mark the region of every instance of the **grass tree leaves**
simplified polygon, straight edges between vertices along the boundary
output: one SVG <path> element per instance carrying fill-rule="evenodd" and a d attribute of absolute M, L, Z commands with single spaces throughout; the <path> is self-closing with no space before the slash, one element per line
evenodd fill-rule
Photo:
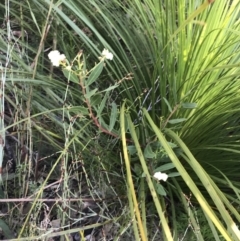
<path fill-rule="evenodd" d="M 144 173 L 146 176 L 147 183 L 153 198 L 153 199 L 157 212 L 162 223 L 163 231 L 164 232 L 166 237 L 168 241 L 173 241 L 173 238 L 165 216 L 161 205 L 156 192 L 153 181 L 152 182 L 152 177 L 149 172 L 144 156 L 141 149 L 140 144 L 137 137 L 134 125 L 129 114 L 125 115 L 125 104 L 121 107 L 120 116 L 120 121 L 122 140 L 123 146 L 124 158 L 126 165 L 129 171 L 130 169 L 129 160 L 129 156 L 127 151 L 126 138 L 125 117 L 126 116 L 129 127 L 130 133 L 136 147 L 138 156 Z M 129 176 L 130 177 L 126 179 L 131 183 L 130 180 L 132 180 L 132 176 L 130 170 L 128 174 Z M 132 192 L 134 196 L 135 198 L 135 191 Z M 137 215 L 139 212 L 137 209 L 136 211 Z M 159 190 L 160 192 L 163 190 Z M 141 217 L 140 220 L 141 222 Z"/>
<path fill-rule="evenodd" d="M 167 99 L 163 97 L 163 99 L 167 106 L 170 113 L 174 111 L 173 110 L 170 104 Z"/>
<path fill-rule="evenodd" d="M 106 71 L 112 79 L 119 81 L 126 73 L 133 72 L 135 81 L 122 81 L 119 93 L 119 100 L 127 98 L 133 103 L 134 112 L 145 104 L 152 108 L 151 116 L 155 121 L 160 115 L 169 124 L 179 124 L 178 134 L 198 156 L 198 161 L 208 162 L 223 168 L 230 180 L 237 175 L 234 165 L 238 163 L 239 157 L 232 152 L 225 155 L 226 149 L 212 149 L 208 147 L 217 145 L 219 141 L 229 144 L 239 140 L 238 129 L 234 127 L 236 131 L 229 141 L 228 132 L 222 134 L 222 128 L 230 130 L 232 128 L 231 123 L 236 124 L 239 113 L 238 109 L 239 98 L 236 94 L 239 88 L 238 79 L 238 39 L 239 25 L 235 24 L 238 18 L 239 10 L 239 0 L 216 1 L 208 8 L 211 1 L 205 1 L 203 6 L 197 7 L 201 3 L 193 4 L 197 1 L 176 1 L 176 4 L 169 4 L 169 0 L 145 2 L 141 1 L 129 1 L 131 7 L 127 6 L 127 10 L 131 11 L 132 30 L 135 31 L 134 25 L 139 27 L 136 32 L 132 32 L 128 25 L 124 25 L 120 17 L 116 18 L 116 12 L 109 8 L 107 4 L 100 1 L 79 1 L 78 6 L 72 1 L 66 1 L 62 9 L 48 1 L 38 1 L 38 5 L 42 7 L 43 13 L 47 12 L 46 5 L 54 7 L 55 11 L 53 26 L 56 19 L 58 26 L 58 32 L 64 33 L 63 27 L 67 29 L 67 33 L 74 33 L 71 37 L 73 45 L 69 45 L 73 52 L 75 47 L 84 46 L 84 51 L 93 56 L 99 56 L 99 46 L 110 46 L 117 54 L 118 62 L 111 64 Z M 113 130 L 118 123 L 117 103 L 112 104 L 109 100 L 110 91 L 118 86 L 113 85 L 99 93 L 95 88 L 96 80 L 101 87 L 101 73 L 104 67 L 103 62 L 95 65 L 94 69 L 84 80 L 85 84 L 92 92 L 87 95 L 100 122 L 106 129 Z M 79 90 L 70 90 L 73 97 L 69 102 L 74 106 L 69 112 L 88 115 L 88 110 L 83 100 L 85 95 L 79 96 Z M 171 161 L 168 156 L 159 160 L 153 145 L 151 144 L 145 148 L 143 156 L 163 163 L 158 163 L 151 170 L 162 170 L 163 166 Z M 134 139 L 141 140 L 141 149 L 155 133 L 145 124 L 141 130 L 140 120 L 138 126 L 141 134 Z M 139 150 L 131 143 L 126 143 L 131 160 L 135 160 Z M 79 84 L 79 77 L 66 70 L 64 74 L 69 81 L 75 83 L 74 86 Z M 90 37 L 83 31 L 81 26 L 87 26 L 95 38 Z M 125 126 L 125 131 L 130 137 L 128 122 L 124 116 L 122 122 Z M 44 99 L 42 105 L 54 109 L 52 102 Z M 58 46 L 62 49 L 68 49 L 61 45 L 67 45 L 65 39 L 58 41 Z M 189 168 L 185 168 L 190 177 L 196 174 Z M 174 153 L 178 152 L 177 158 L 184 152 L 179 147 Z M 174 113 L 174 107 L 178 102 L 181 107 Z M 59 89 L 55 88 L 56 95 L 63 96 Z M 157 76 L 159 80 L 153 89 L 153 82 Z M 224 168 L 227 160 L 232 160 L 228 165 L 228 170 Z M 179 174 L 175 172 L 167 174 L 173 177 Z M 225 189 L 227 185 L 219 184 L 219 188 Z M 107 41 L 112 37 L 121 41 Z M 21 27 L 27 30 L 29 36 L 33 36 L 25 26 Z M 150 21 L 149 16 L 153 17 L 157 21 Z M 167 139 L 168 147 L 172 140 Z M 238 145 L 231 148 L 237 151 Z M 92 11 L 94 5 L 98 11 Z M 141 95 L 143 88 L 147 91 Z M 161 186 L 158 193 L 162 195 Z M 108 1 L 114 5 L 116 1 Z M 64 103 L 60 99 L 60 107 Z M 79 118 L 80 122 L 87 118 Z M 78 15 L 77 22 L 73 21 Z M 169 164 L 169 171 L 173 170 Z M 187 11 L 178 11 L 183 8 Z M 81 104 L 86 107 L 79 108 Z M 16 78 L 11 78 L 14 83 Z M 48 85 L 53 85 L 49 80 Z M 37 21 L 33 18 L 33 24 Z M 117 33 L 117 37 L 111 29 Z M 37 49 L 31 46 L 32 50 Z M 88 136 L 92 136 L 89 131 Z M 139 31 L 139 35 L 135 34 Z"/>
<path fill-rule="evenodd" d="M 183 122 L 187 120 L 187 118 L 179 118 L 177 119 L 172 119 L 168 121 L 168 123 L 173 124 L 177 124 Z"/>
<path fill-rule="evenodd" d="M 182 103 L 181 106 L 182 108 L 189 109 L 193 109 L 197 108 L 198 104 L 197 106 L 197 103 Z"/>
<path fill-rule="evenodd" d="M 181 162 L 175 154 L 172 149 L 168 144 L 165 137 L 164 137 L 162 133 L 158 128 L 153 122 L 150 116 L 146 110 L 147 109 L 143 109 L 143 112 L 152 128 L 157 135 L 159 140 L 168 154 L 174 164 L 181 175 L 185 182 L 188 186 L 197 199 L 199 203 L 208 216 L 209 216 L 221 233 L 227 240 L 231 240 L 229 237 L 229 233 L 227 232 L 225 228 L 222 224 L 213 210 L 210 206 L 201 192 L 193 180 L 189 175 L 185 168 L 182 164 Z M 203 177 L 203 182 L 205 182 L 205 187 L 209 189 L 214 190 L 211 188 L 213 188 L 208 179 L 208 178 L 204 179 Z M 175 133 L 169 130 L 167 132 L 172 133 L 172 135 L 180 140 Z M 190 152 L 185 145 L 183 149 L 183 150 L 190 153 Z M 218 203 L 221 203 L 219 196 L 216 195 L 214 199 L 219 199 Z M 199 164 L 195 164 L 197 165 L 199 170 L 198 171 L 201 169 Z M 200 170 L 206 175 L 207 176 L 204 170 Z M 197 163 L 197 162 L 194 158 L 194 162 Z M 223 210 L 220 207 L 219 210 Z M 210 196 L 212 193 L 209 192 Z M 214 192 L 213 195 L 215 195 L 215 194 Z"/>

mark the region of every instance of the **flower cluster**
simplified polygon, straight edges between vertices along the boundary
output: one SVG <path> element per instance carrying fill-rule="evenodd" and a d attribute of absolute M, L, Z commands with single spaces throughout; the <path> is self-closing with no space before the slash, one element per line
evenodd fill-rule
<path fill-rule="evenodd" d="M 49 58 L 52 63 L 53 66 L 59 67 L 60 63 L 66 60 L 66 56 L 63 54 L 59 54 L 61 53 L 57 50 L 53 50 L 55 51 L 51 51 L 48 55 Z"/>
<path fill-rule="evenodd" d="M 166 181 L 168 177 L 169 176 L 165 173 L 158 172 L 154 173 L 153 177 L 158 180 L 160 181 L 161 180 Z"/>
<path fill-rule="evenodd" d="M 104 50 L 102 52 L 102 56 L 107 59 L 110 60 L 114 59 L 113 58 L 113 54 L 110 52 L 108 52 L 110 51 L 104 48 Z"/>

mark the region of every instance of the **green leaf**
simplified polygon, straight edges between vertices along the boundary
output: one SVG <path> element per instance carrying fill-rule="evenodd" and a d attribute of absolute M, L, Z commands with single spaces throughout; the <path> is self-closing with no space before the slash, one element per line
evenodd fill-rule
<path fill-rule="evenodd" d="M 181 176 L 179 172 L 175 172 L 168 174 L 168 177 L 174 177 Z"/>
<path fill-rule="evenodd" d="M 128 148 L 127 149 L 130 155 L 132 155 L 136 154 L 137 151 L 135 146 L 134 145 L 130 145 L 126 147 Z"/>
<path fill-rule="evenodd" d="M 80 113 L 84 115 L 88 115 L 89 114 L 88 109 L 82 106 L 74 106 L 69 108 L 71 112 L 72 111 L 76 113 Z"/>
<path fill-rule="evenodd" d="M 116 84 L 112 86 L 111 86 L 104 90 L 100 92 L 100 93 L 113 90 L 114 89 L 118 87 L 120 85 Z"/>
<path fill-rule="evenodd" d="M 151 147 L 149 143 L 144 150 L 144 157 L 147 158 L 155 158 L 156 157 L 156 153 L 153 152 Z"/>
<path fill-rule="evenodd" d="M 112 106 L 110 120 L 109 129 L 107 130 L 112 131 L 113 128 L 116 122 L 118 114 L 118 111 L 117 106 L 115 102 L 114 102 L 111 104 Z"/>
<path fill-rule="evenodd" d="M 100 116 L 99 119 L 99 123 L 103 128 L 108 129 L 108 126 L 103 118 Z"/>
<path fill-rule="evenodd" d="M 98 118 L 101 114 L 105 106 L 106 102 L 107 98 L 108 100 L 109 94 L 111 92 L 106 92 L 104 98 L 103 98 L 99 107 L 97 111 L 97 116 Z"/>
<path fill-rule="evenodd" d="M 91 106 L 94 106 L 99 105 L 100 101 L 101 103 L 102 96 L 103 95 L 97 94 L 93 96 L 92 96 L 90 100 Z"/>
<path fill-rule="evenodd" d="M 178 146 L 176 144 L 172 142 L 168 142 L 169 146 L 172 148 L 176 148 Z"/>
<path fill-rule="evenodd" d="M 15 237 L 13 231 L 11 231 L 9 227 L 2 218 L 1 220 L 0 218 L 0 227 L 4 234 L 7 239 L 14 239 Z"/>
<path fill-rule="evenodd" d="M 181 106 L 186 109 L 195 109 L 197 107 L 197 103 L 182 103 Z"/>
<path fill-rule="evenodd" d="M 175 168 L 175 165 L 172 163 L 169 163 L 165 164 L 159 167 L 154 170 L 154 174 L 155 172 L 159 172 L 160 171 L 161 172 L 172 169 L 173 168 Z"/>
<path fill-rule="evenodd" d="M 98 63 L 92 70 L 86 81 L 86 86 L 89 86 L 97 80 L 101 73 L 103 69 L 104 63 L 103 61 L 102 61 Z"/>
<path fill-rule="evenodd" d="M 128 121 L 126 116 L 125 115 L 124 119 L 126 132 L 130 131 L 129 130 L 129 126 Z"/>
<path fill-rule="evenodd" d="M 181 118 L 177 119 L 174 119 L 167 121 L 171 124 L 175 124 L 183 122 L 187 120 L 187 118 Z"/>
<path fill-rule="evenodd" d="M 166 196 L 166 194 L 165 190 L 161 184 L 156 182 L 154 182 L 155 189 L 158 194 L 162 196 Z"/>
<path fill-rule="evenodd" d="M 74 73 L 69 71 L 66 69 L 62 69 L 64 76 L 69 80 L 67 81 L 71 81 L 75 83 L 79 83 L 79 79 L 78 78 Z"/>
<path fill-rule="evenodd" d="M 167 104 L 169 112 L 172 112 L 173 111 L 167 99 L 163 97 L 164 102 Z"/>
<path fill-rule="evenodd" d="M 140 164 L 134 164 L 134 165 L 133 169 L 136 174 L 136 175 L 140 177 L 143 171 Z"/>
<path fill-rule="evenodd" d="M 89 99 L 96 93 L 98 89 L 96 88 L 88 92 L 84 95 L 86 99 Z"/>
<path fill-rule="evenodd" d="M 146 173 L 143 172 L 141 177 L 146 177 Z"/>

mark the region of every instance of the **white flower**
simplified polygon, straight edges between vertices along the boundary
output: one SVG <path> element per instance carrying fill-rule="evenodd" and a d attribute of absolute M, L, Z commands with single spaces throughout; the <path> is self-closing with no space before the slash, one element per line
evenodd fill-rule
<path fill-rule="evenodd" d="M 51 51 L 48 55 L 49 58 L 52 63 L 52 65 L 58 67 L 62 61 L 64 61 L 66 58 L 67 57 L 63 54 L 59 54 L 61 53 L 57 50 L 53 50 L 55 51 Z"/>
<path fill-rule="evenodd" d="M 110 52 L 108 52 L 110 51 L 104 48 L 104 50 L 102 52 L 102 56 L 106 58 L 107 59 L 112 60 L 113 58 L 113 54 Z"/>
<path fill-rule="evenodd" d="M 165 173 L 158 172 L 154 173 L 154 176 L 153 177 L 159 180 L 161 180 L 166 181 L 168 177 L 169 176 Z"/>

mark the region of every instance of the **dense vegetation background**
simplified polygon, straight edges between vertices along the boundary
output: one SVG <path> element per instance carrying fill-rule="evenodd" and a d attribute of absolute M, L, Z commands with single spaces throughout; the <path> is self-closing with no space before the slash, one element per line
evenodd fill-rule
<path fill-rule="evenodd" d="M 0 164 L 1 178 L 0 201 L 1 240 L 155 240 L 240 240 L 239 222 L 240 198 L 239 160 L 240 148 L 240 92 L 240 2 L 236 0 L 181 0 L 164 0 L 160 1 L 146 0 L 72 0 L 64 1 L 7 0 L 0 2 L 0 18 L 1 22 L 0 43 L 1 92 L 0 99 Z M 52 65 L 48 55 L 52 50 L 57 50 L 66 57 L 58 67 Z M 104 48 L 114 55 L 112 61 L 103 53 Z M 168 174 L 166 181 L 157 178 L 159 174 Z"/>

